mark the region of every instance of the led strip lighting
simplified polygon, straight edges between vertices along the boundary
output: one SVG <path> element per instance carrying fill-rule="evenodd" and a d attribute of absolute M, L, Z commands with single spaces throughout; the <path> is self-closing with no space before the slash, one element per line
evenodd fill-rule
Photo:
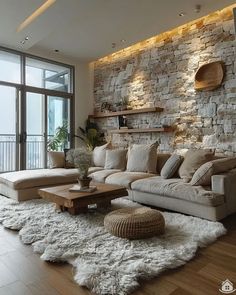
<path fill-rule="evenodd" d="M 46 2 L 37 9 L 28 17 L 21 23 L 17 29 L 17 32 L 19 32 L 21 31 L 31 23 L 38 17 L 43 13 L 52 5 L 57 1 L 55 0 L 47 0 Z"/>

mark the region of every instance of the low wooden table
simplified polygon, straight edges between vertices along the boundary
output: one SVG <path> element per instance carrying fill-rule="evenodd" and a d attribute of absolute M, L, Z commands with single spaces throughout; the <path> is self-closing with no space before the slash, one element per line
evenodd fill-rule
<path fill-rule="evenodd" d="M 88 211 L 88 205 L 96 204 L 97 206 L 101 208 L 110 206 L 111 200 L 117 198 L 129 195 L 126 188 L 120 186 L 100 183 L 92 183 L 92 185 L 96 185 L 97 190 L 91 193 L 87 192 L 70 192 L 69 189 L 74 185 L 72 184 L 64 185 L 52 187 L 44 188 L 38 190 L 39 195 L 44 199 L 55 203 L 58 209 L 62 211 L 66 210 L 73 215 L 86 212 Z"/>

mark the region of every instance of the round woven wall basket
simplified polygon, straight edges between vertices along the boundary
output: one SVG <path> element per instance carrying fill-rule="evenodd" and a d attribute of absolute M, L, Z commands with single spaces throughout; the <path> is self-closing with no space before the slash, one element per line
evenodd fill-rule
<path fill-rule="evenodd" d="M 165 230 L 165 221 L 163 215 L 157 210 L 145 207 L 138 208 L 129 208 L 119 209 L 111 212 L 105 216 L 104 223 L 105 229 L 113 235 L 118 237 L 130 239 L 136 239 L 149 238 L 158 235 L 163 234 Z"/>

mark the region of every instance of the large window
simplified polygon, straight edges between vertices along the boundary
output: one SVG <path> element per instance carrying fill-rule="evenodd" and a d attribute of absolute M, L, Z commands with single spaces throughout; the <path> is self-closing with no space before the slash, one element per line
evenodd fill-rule
<path fill-rule="evenodd" d="M 0 49 L 0 81 L 4 81 L 9 82 L 21 84 L 21 59 L 20 55 L 11 53 L 10 52 L 2 51 Z"/>
<path fill-rule="evenodd" d="M 71 78 L 70 69 L 69 67 L 61 66 L 57 64 L 54 64 L 31 58 L 26 57 L 26 84 L 32 86 L 49 89 L 65 92 L 71 92 L 70 82 Z"/>
<path fill-rule="evenodd" d="M 11 171 L 22 169 L 32 169 L 43 168 L 47 166 L 47 143 L 54 135 L 58 127 L 66 126 L 68 130 L 68 139 L 58 148 L 70 147 L 73 141 L 72 133 L 73 119 L 72 111 L 74 94 L 73 93 L 73 67 L 52 61 L 46 60 L 10 50 L 4 48 L 0 48 L 0 172 Z"/>

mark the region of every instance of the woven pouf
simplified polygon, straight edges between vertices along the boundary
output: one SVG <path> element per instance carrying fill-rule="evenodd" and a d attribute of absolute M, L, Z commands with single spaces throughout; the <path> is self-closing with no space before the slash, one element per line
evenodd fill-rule
<path fill-rule="evenodd" d="M 111 212 L 105 216 L 104 223 L 106 230 L 115 236 L 123 238 L 132 239 L 136 239 L 147 238 L 162 234 L 164 233 L 165 227 L 165 221 L 163 215 L 157 210 L 145 207 L 141 207 L 139 208 L 129 208 L 119 209 Z"/>

